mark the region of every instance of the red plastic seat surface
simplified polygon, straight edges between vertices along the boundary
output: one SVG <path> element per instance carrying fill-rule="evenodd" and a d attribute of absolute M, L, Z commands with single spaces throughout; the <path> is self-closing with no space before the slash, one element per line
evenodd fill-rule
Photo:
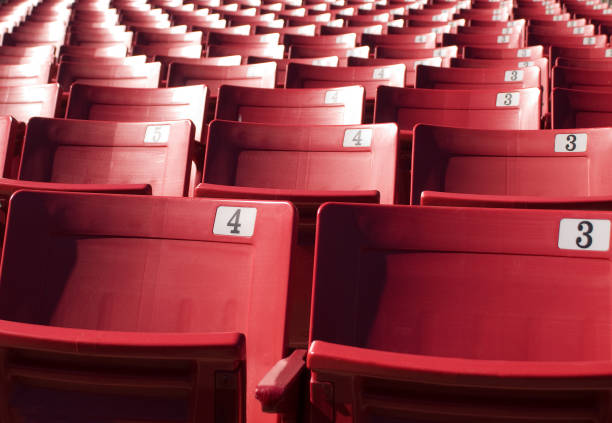
<path fill-rule="evenodd" d="M 73 184 L 150 184 L 154 195 L 183 196 L 188 194 L 190 183 L 191 160 L 195 154 L 193 140 L 194 126 L 189 120 L 145 123 L 92 121 L 88 120 L 33 118 L 28 124 L 19 173 L 19 179 L 31 181 Z"/>
<path fill-rule="evenodd" d="M 576 90 L 561 88 L 554 88 L 552 95 L 552 128 L 602 127 L 607 127 L 611 126 L 612 118 L 612 105 L 609 100 L 609 92 L 602 91 L 598 86 L 598 90 L 588 91 Z"/>
<path fill-rule="evenodd" d="M 66 118 L 76 119 L 112 121 L 132 121 L 139 122 L 190 119 L 196 127 L 195 140 L 202 140 L 202 132 L 207 93 L 207 89 L 204 85 L 170 88 L 136 88 L 104 87 L 74 84 L 71 89 L 66 112 Z"/>
<path fill-rule="evenodd" d="M 155 62 L 151 63 L 127 65 L 105 65 L 86 63 L 81 62 L 77 63 L 62 62 L 59 67 L 58 72 L 58 82 L 63 92 L 67 92 L 72 84 L 76 82 L 84 84 L 95 85 L 101 85 L 111 87 L 152 88 L 157 88 L 159 83 L 160 71 L 160 63 Z"/>
<path fill-rule="evenodd" d="M 364 88 L 360 86 L 340 87 L 330 89 L 322 88 L 304 89 L 264 89 L 245 87 L 237 87 L 227 85 L 220 88 L 215 117 L 217 119 L 247 122 L 272 123 L 285 124 L 289 122 L 298 122 L 302 124 L 325 125 L 358 124 L 362 122 L 365 94 Z"/>
<path fill-rule="evenodd" d="M 59 87 L 57 83 L 29 86 L 0 87 L 0 115 L 11 115 L 21 122 L 27 122 L 30 118 L 35 116 L 54 117 L 58 99 Z"/>
<path fill-rule="evenodd" d="M 285 351 L 284 327 L 290 258 L 296 220 L 290 204 L 112 195 L 30 192 L 21 191 L 11 199 L 1 275 L 0 324 L 0 348 L 22 358 L 19 362 L 5 361 L 6 369 L 14 375 L 10 384 L 4 381 L 3 406 L 16 417 L 6 420 L 19 422 L 19 418 L 69 420 L 214 421 L 221 411 L 234 421 L 276 421 L 275 415 L 264 415 L 251 394 L 257 382 Z M 34 290 L 40 295 L 23 295 Z"/>
<path fill-rule="evenodd" d="M 537 130 L 533 131 L 507 130 L 484 130 L 418 125 L 414 132 L 412 170 L 412 189 L 411 204 L 419 204 L 422 191 L 496 195 L 550 197 L 571 197 L 601 196 L 609 194 L 609 186 L 612 181 L 609 163 L 612 158 L 612 147 L 608 141 L 612 133 L 610 128 L 562 130 Z"/>
<path fill-rule="evenodd" d="M 440 422 L 461 422 L 471 418 L 484 421 L 609 421 L 609 397 L 598 394 L 609 387 L 612 369 L 609 338 L 611 325 L 608 296 L 611 281 L 609 244 L 611 212 L 381 206 L 332 204 L 322 207 L 318 221 L 312 315 L 308 367 L 312 371 L 310 391 L 314 414 L 349 421 Z"/>

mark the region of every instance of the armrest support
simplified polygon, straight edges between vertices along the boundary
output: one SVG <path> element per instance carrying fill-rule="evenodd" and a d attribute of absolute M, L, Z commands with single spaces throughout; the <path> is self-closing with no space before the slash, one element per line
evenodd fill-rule
<path fill-rule="evenodd" d="M 300 379 L 305 370 L 305 362 L 306 350 L 299 349 L 294 351 L 291 355 L 278 361 L 268 372 L 259 383 L 256 389 L 255 396 L 261 402 L 263 411 L 274 413 L 286 413 L 297 410 L 299 398 Z"/>

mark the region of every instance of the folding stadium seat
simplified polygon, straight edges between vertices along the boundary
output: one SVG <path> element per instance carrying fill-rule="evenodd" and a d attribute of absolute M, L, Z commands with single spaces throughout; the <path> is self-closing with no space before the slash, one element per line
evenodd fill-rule
<path fill-rule="evenodd" d="M 348 62 L 348 66 L 386 66 L 398 64 L 404 64 L 406 68 L 404 87 L 414 87 L 416 76 L 416 69 L 418 65 L 437 66 L 441 66 L 443 61 L 441 57 L 432 57 L 424 59 L 402 59 L 380 58 L 370 58 L 366 59 L 353 57 L 349 57 Z"/>
<path fill-rule="evenodd" d="M 556 65 L 560 67 L 567 68 L 592 69 L 590 70 L 612 70 L 612 61 L 610 58 L 602 59 L 576 59 L 561 57 L 556 57 Z"/>
<path fill-rule="evenodd" d="M 442 58 L 442 66 L 449 67 L 450 65 L 451 58 L 457 57 L 458 51 L 458 46 L 449 46 L 432 49 L 415 49 L 395 47 L 388 47 L 380 46 L 376 48 L 375 55 L 376 58 L 405 59 L 426 59 L 438 57 Z M 410 71 L 410 68 L 407 64 L 407 71 Z"/>
<path fill-rule="evenodd" d="M 461 47 L 476 46 L 503 49 L 513 49 L 521 47 L 522 39 L 520 33 L 514 33 L 505 35 L 481 34 L 443 34 L 443 46 L 456 45 Z"/>
<path fill-rule="evenodd" d="M 228 66 L 236 66 L 241 64 L 242 58 L 238 55 L 233 55 L 231 56 L 209 57 L 191 58 L 164 56 L 156 56 L 155 61 L 161 62 L 161 73 L 163 77 L 164 84 L 167 80 L 168 68 L 171 63 L 183 63 L 203 65 Z"/>
<path fill-rule="evenodd" d="M 224 44 L 222 45 L 209 45 L 207 48 L 207 56 L 212 57 L 234 55 L 239 55 L 243 57 L 243 62 L 246 62 L 246 58 L 250 56 L 267 57 L 275 59 L 281 59 L 284 57 L 285 45 L 260 45 L 238 44 Z"/>
<path fill-rule="evenodd" d="M 478 20 L 501 21 L 508 21 L 510 18 L 510 13 L 508 9 L 503 8 L 501 9 L 463 9 L 458 13 L 454 15 L 454 19 Z M 514 18 L 520 18 L 523 16 L 514 16 Z"/>
<path fill-rule="evenodd" d="M 609 421 L 609 397 L 601 394 L 602 386 L 609 385 L 610 364 L 608 343 L 609 311 L 609 212 L 379 206 L 371 205 L 330 204 L 323 207 L 319 215 L 310 340 L 307 365 L 311 372 L 310 393 L 313 421 L 463 422 L 468 421 Z M 278 382 L 258 386 L 258 396 L 266 400 L 283 396 Z M 581 333 L 577 341 L 568 343 L 568 333 Z M 291 375 L 276 378 L 284 381 Z"/>
<path fill-rule="evenodd" d="M 419 204 L 423 191 L 434 191 L 452 193 L 477 194 L 484 198 L 506 196 L 510 202 L 516 197 L 532 196 L 534 202 L 544 202 L 551 198 L 562 199 L 597 196 L 610 196 L 609 186 L 612 181 L 609 163 L 612 159 L 612 145 L 608 142 L 612 131 L 608 128 L 565 130 L 546 130 L 534 131 L 454 128 L 437 126 L 420 125 L 415 128 L 413 148 L 411 204 Z M 565 183 L 558 184 L 561 177 Z"/>
<path fill-rule="evenodd" d="M 363 34 L 382 34 L 386 32 L 387 26 L 380 24 L 375 25 L 356 27 L 339 27 L 323 25 L 319 28 L 321 35 L 332 35 L 355 34 L 357 38 L 355 39 L 356 45 L 361 44 Z"/>
<path fill-rule="evenodd" d="M 468 90 L 454 90 L 411 88 L 400 88 L 381 86 L 378 90 L 376 101 L 375 123 L 390 122 L 396 122 L 401 130 L 411 131 L 414 125 L 422 123 L 485 129 L 539 129 L 539 120 L 540 92 L 539 88 L 513 89 L 507 92 L 503 92 L 498 89 Z"/>
<path fill-rule="evenodd" d="M 379 86 L 383 85 L 397 87 L 404 87 L 406 67 L 404 64 L 398 64 L 382 66 L 378 65 L 370 66 L 338 67 L 325 67 L 294 63 L 290 63 L 287 69 L 286 88 L 315 88 L 332 87 L 352 85 L 360 85 L 365 87 L 366 93 L 366 100 L 374 100 L 376 96 L 376 91 Z"/>
<path fill-rule="evenodd" d="M 362 37 L 362 43 L 371 47 L 383 46 L 409 48 L 419 48 L 428 49 L 436 47 L 436 34 L 432 32 L 421 31 L 421 33 L 415 34 L 389 34 L 385 35 L 365 34 Z"/>
<path fill-rule="evenodd" d="M 60 56 L 72 56 L 95 57 L 113 57 L 117 58 L 119 57 L 124 58 L 127 54 L 127 47 L 122 44 L 115 44 L 109 45 L 101 44 L 99 45 L 78 46 L 70 45 L 63 45 L 59 50 Z"/>
<path fill-rule="evenodd" d="M 276 63 L 271 62 L 247 65 L 231 66 L 207 65 L 180 63 L 175 62 L 170 65 L 168 77 L 168 87 L 179 87 L 187 85 L 204 84 L 208 87 L 209 95 L 213 98 L 217 98 L 220 85 L 232 85 L 265 88 L 275 88 L 276 67 Z"/>
<path fill-rule="evenodd" d="M 328 46 L 324 47 L 304 46 L 291 46 L 289 53 L 289 58 L 313 58 L 329 56 L 337 56 L 339 59 L 339 66 L 346 66 L 348 62 L 348 57 L 357 57 L 368 58 L 370 50 L 368 46 L 363 46 L 352 48 L 334 47 Z"/>
<path fill-rule="evenodd" d="M 314 24 L 310 24 L 306 25 L 289 27 L 277 28 L 265 26 L 255 26 L 255 34 L 263 34 L 276 33 L 280 34 L 279 42 L 283 42 L 284 38 L 284 35 L 290 34 L 299 35 L 307 35 L 314 36 L 316 31 L 316 26 Z"/>
<path fill-rule="evenodd" d="M 298 209 L 300 229 L 289 293 L 289 342 L 293 347 L 303 348 L 307 343 L 309 300 L 312 287 L 312 260 L 314 252 L 314 227 L 317 210 L 322 203 L 330 201 L 393 203 L 395 192 L 395 167 L 397 147 L 397 125 L 305 126 L 213 121 L 210 126 L 203 183 L 197 186 L 196 197 L 286 200 L 294 202 Z"/>
<path fill-rule="evenodd" d="M 208 44 L 215 45 L 234 44 L 259 46 L 274 45 L 278 45 L 280 40 L 280 34 L 275 32 L 273 33 L 268 33 L 252 35 L 223 33 L 223 32 L 212 31 L 208 34 L 208 38 L 207 40 Z"/>
<path fill-rule="evenodd" d="M 399 175 L 398 202 L 406 204 L 409 200 L 409 188 L 406 182 L 410 179 L 411 159 L 412 129 L 418 123 L 473 128 L 496 129 L 540 129 L 540 88 L 513 89 L 508 92 L 494 89 L 470 90 L 454 90 L 411 88 L 400 88 L 380 86 L 378 90 L 375 104 L 374 123 L 393 122 L 398 124 L 400 131 L 400 150 L 398 169 Z"/>
<path fill-rule="evenodd" d="M 203 33 L 203 39 L 207 41 L 210 33 L 234 34 L 243 35 L 249 35 L 251 32 L 251 25 L 242 25 L 230 27 L 223 27 L 219 28 L 213 27 L 204 27 L 200 25 L 198 26 L 193 26 L 192 30 L 196 30 Z"/>
<path fill-rule="evenodd" d="M 0 63 L 36 63 L 53 62 L 54 58 L 54 50 L 53 46 L 47 46 L 49 45 L 27 47 L 19 46 L 4 46 L 0 46 Z"/>
<path fill-rule="evenodd" d="M 202 45 L 189 42 L 185 43 L 158 43 L 146 45 L 136 44 L 133 49 L 134 54 L 142 54 L 151 59 L 157 56 L 169 56 L 191 58 L 198 58 L 202 56 Z"/>
<path fill-rule="evenodd" d="M 596 91 L 587 91 L 558 88 L 553 88 L 552 103 L 552 128 L 557 128 L 606 127 L 612 126 L 612 104 L 610 104 L 610 92 L 602 91 L 599 86 Z"/>
<path fill-rule="evenodd" d="M 274 19 L 274 14 L 265 14 L 254 16 L 249 16 L 231 15 L 227 12 L 222 14 L 223 18 L 227 19 L 231 26 L 243 25 L 248 24 L 253 26 L 258 25 L 265 25 L 279 27 L 283 27 L 285 22 L 281 19 Z"/>
<path fill-rule="evenodd" d="M 429 66 L 418 66 L 416 73 L 416 88 L 443 89 L 487 89 L 510 90 L 521 88 L 541 87 L 540 69 L 536 66 L 530 66 L 521 68 L 515 67 L 514 69 L 496 68 L 444 68 Z"/>
<path fill-rule="evenodd" d="M 552 46 L 550 55 L 551 59 L 551 64 L 555 66 L 557 57 L 563 57 L 569 59 L 579 59 L 583 60 L 600 59 L 604 59 L 612 56 L 612 49 L 604 47 L 587 48 L 581 47 L 566 47 Z"/>
<path fill-rule="evenodd" d="M 145 55 L 130 56 L 122 57 L 97 57 L 79 56 L 63 55 L 63 53 L 60 57 L 60 62 L 81 62 L 96 63 L 102 65 L 125 65 L 142 64 L 146 63 L 146 59 L 147 59 Z"/>
<path fill-rule="evenodd" d="M 93 63 L 81 62 L 63 62 L 59 64 L 58 73 L 58 82 L 63 92 L 70 91 L 70 86 L 75 82 L 113 87 L 152 88 L 157 88 L 159 83 L 160 73 L 160 63 L 155 62 L 142 64 L 118 65 L 101 65 Z"/>
<path fill-rule="evenodd" d="M 607 47 L 607 36 L 605 35 L 584 36 L 578 35 L 564 35 L 566 36 L 558 35 L 544 35 L 528 34 L 528 41 L 529 45 L 534 45 L 538 44 L 548 46 L 577 47 L 581 46 L 593 48 L 602 47 Z"/>
<path fill-rule="evenodd" d="M 327 56 L 329 57 L 311 58 L 276 59 L 272 59 L 257 57 L 249 57 L 247 60 L 248 64 L 259 63 L 263 63 L 272 61 L 276 63 L 276 87 L 279 88 L 285 87 L 286 74 L 288 63 L 294 63 L 321 66 L 329 66 L 334 67 L 338 66 L 339 60 L 337 56 Z"/>
<path fill-rule="evenodd" d="M 153 195 L 182 196 L 189 194 L 191 161 L 195 159 L 194 126 L 189 120 L 158 122 L 109 122 L 85 120 L 33 118 L 28 123 L 19 173 L 19 179 L 30 181 L 87 184 L 150 184 Z"/>
<path fill-rule="evenodd" d="M 119 32 L 112 32 L 102 29 L 103 30 L 71 31 L 69 37 L 69 45 L 76 45 L 85 46 L 93 44 L 95 45 L 106 44 L 111 45 L 120 44 L 124 45 L 129 49 L 132 44 L 133 34 L 131 31 Z"/>
<path fill-rule="evenodd" d="M 189 12 L 186 11 L 182 12 L 178 12 L 174 11 L 172 14 L 172 21 L 174 25 L 186 25 L 190 28 L 194 26 L 204 26 L 208 25 L 212 22 L 216 22 L 220 21 L 220 14 L 209 14 L 209 12 L 206 8 L 193 11 Z"/>
<path fill-rule="evenodd" d="M 553 88 L 565 88 L 577 90 L 585 90 L 604 91 L 612 92 L 612 69 L 590 69 L 555 66 L 552 73 L 552 84 Z"/>
<path fill-rule="evenodd" d="M 64 32 L 58 32 L 57 29 L 42 30 L 37 32 L 28 32 L 17 28 L 11 33 L 4 34 L 2 41 L 2 45 L 19 46 L 32 46 L 47 45 L 54 46 L 57 50 L 63 42 L 64 36 Z"/>
<path fill-rule="evenodd" d="M 0 86 L 20 86 L 45 84 L 49 82 L 51 64 L 50 62 L 42 63 L 7 64 L 0 64 Z"/>
<path fill-rule="evenodd" d="M 66 118 L 91 120 L 143 122 L 190 119 L 195 126 L 195 138 L 198 142 L 202 139 L 203 121 L 207 96 L 207 87 L 200 85 L 183 87 L 154 89 L 92 86 L 79 84 L 74 84 L 71 90 L 66 112 Z"/>
<path fill-rule="evenodd" d="M 295 228 L 295 210 L 287 203 L 242 202 L 234 200 L 194 199 L 19 191 L 11 200 L 1 275 L 0 346 L 12 357 L 3 362 L 12 379 L 2 381 L 4 420 L 107 421 L 132 420 L 274 422 L 277 416 L 264 416 L 252 393 L 265 372 L 286 353 L 285 328 L 289 266 Z M 35 288 L 40 295 L 21 295 Z"/>
<path fill-rule="evenodd" d="M 319 88 L 307 89 L 265 89 L 224 85 L 220 88 L 215 117 L 217 119 L 237 121 L 284 124 L 288 122 L 298 122 L 303 125 L 355 125 L 361 123 L 364 105 L 365 90 L 362 86 L 340 87 L 332 89 Z"/>
<path fill-rule="evenodd" d="M 531 60 L 544 57 L 544 48 L 540 45 L 533 45 L 522 48 L 515 48 L 503 49 L 491 47 L 471 46 L 466 46 L 464 50 L 464 57 L 466 58 L 499 60 L 502 59 L 513 59 L 517 58 Z"/>
<path fill-rule="evenodd" d="M 284 43 L 288 46 L 301 46 L 324 47 L 329 47 L 352 48 L 356 47 L 356 33 L 346 33 L 348 34 L 332 35 L 320 35 L 314 36 L 285 34 L 284 39 Z"/>
<path fill-rule="evenodd" d="M 539 35 L 548 36 L 569 36 L 574 35 L 593 36 L 595 32 L 594 31 L 594 25 L 575 26 L 571 27 L 563 26 L 537 26 L 531 25 L 529 28 L 529 34 L 539 36 Z"/>
<path fill-rule="evenodd" d="M 58 100 L 59 86 L 56 82 L 49 84 L 26 86 L 0 87 L 0 115 L 10 115 L 19 121 L 27 123 L 30 118 L 35 116 L 50 117 L 54 117 Z"/>
<path fill-rule="evenodd" d="M 143 45 L 168 44 L 175 44 L 181 45 L 186 43 L 197 44 L 201 45 L 203 40 L 201 31 L 194 31 L 179 33 L 152 32 L 144 31 L 139 31 L 136 35 L 136 44 Z"/>

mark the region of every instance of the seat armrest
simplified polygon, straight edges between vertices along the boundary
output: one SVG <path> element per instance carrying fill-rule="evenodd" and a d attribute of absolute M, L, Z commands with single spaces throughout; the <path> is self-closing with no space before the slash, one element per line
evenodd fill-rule
<path fill-rule="evenodd" d="M 294 412 L 299 408 L 299 394 L 301 377 L 305 371 L 305 362 L 306 350 L 302 349 L 297 349 L 289 356 L 280 360 L 270 369 L 257 386 L 255 394 L 256 398 L 261 402 L 263 411 L 273 413 L 280 413 L 284 414 Z"/>

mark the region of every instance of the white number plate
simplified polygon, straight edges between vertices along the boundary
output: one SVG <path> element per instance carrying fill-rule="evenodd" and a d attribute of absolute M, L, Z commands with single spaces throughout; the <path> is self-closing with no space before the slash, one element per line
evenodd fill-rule
<path fill-rule="evenodd" d="M 169 138 L 170 129 L 170 125 L 160 125 L 158 126 L 147 126 L 144 139 L 144 143 L 159 144 L 168 142 Z"/>
<path fill-rule="evenodd" d="M 343 143 L 343 147 L 371 147 L 372 129 L 365 129 L 346 129 L 344 135 Z"/>
<path fill-rule="evenodd" d="M 505 72 L 504 81 L 507 82 L 518 82 L 523 81 L 524 74 L 524 70 L 509 70 Z"/>
<path fill-rule="evenodd" d="M 522 58 L 531 57 L 531 50 L 529 49 L 520 49 L 518 50 L 517 51 L 517 57 Z"/>
<path fill-rule="evenodd" d="M 257 210 L 256 208 L 232 207 L 221 206 L 217 208 L 213 229 L 213 233 L 216 235 L 223 235 L 247 237 L 252 236 L 254 232 Z"/>
<path fill-rule="evenodd" d="M 587 152 L 587 134 L 583 133 L 577 133 L 575 134 L 557 134 L 555 137 L 555 152 Z"/>
<path fill-rule="evenodd" d="M 520 93 L 516 92 L 512 92 L 508 93 L 498 93 L 496 99 L 496 107 L 509 107 L 518 106 L 520 102 Z"/>
<path fill-rule="evenodd" d="M 601 219 L 561 219 L 559 227 L 559 233 L 558 246 L 561 249 L 576 250 L 602 251 L 608 251 L 610 242 L 610 221 Z"/>

